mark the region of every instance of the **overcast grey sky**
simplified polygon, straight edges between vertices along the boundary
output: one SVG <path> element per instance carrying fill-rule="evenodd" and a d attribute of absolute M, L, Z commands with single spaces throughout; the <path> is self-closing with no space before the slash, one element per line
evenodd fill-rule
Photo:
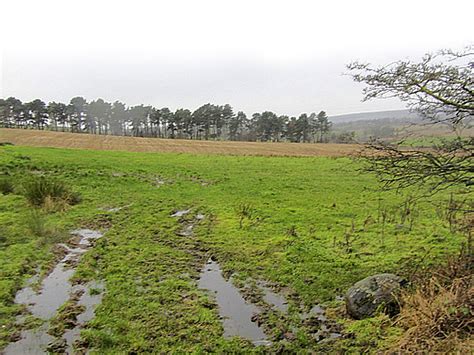
<path fill-rule="evenodd" d="M 271 110 L 279 114 L 297 115 L 302 112 L 325 110 L 331 115 L 355 112 L 404 108 L 396 100 L 361 103 L 361 85 L 342 75 L 348 62 L 356 60 L 382 64 L 399 59 L 418 58 L 425 52 L 446 48 L 460 48 L 473 43 L 472 28 L 473 0 L 427 1 L 423 0 L 373 1 L 366 0 L 350 1 L 274 1 L 261 0 L 127 1 L 12 0 L 1 2 L 2 18 L 0 25 L 0 97 L 15 96 L 25 101 L 40 98 L 46 101 L 67 101 L 74 96 L 83 96 L 89 100 L 100 97 L 109 101 L 120 100 L 130 105 L 145 103 L 160 107 L 194 109 L 207 102 L 219 104 L 229 103 L 236 109 L 250 114 L 257 111 Z"/>

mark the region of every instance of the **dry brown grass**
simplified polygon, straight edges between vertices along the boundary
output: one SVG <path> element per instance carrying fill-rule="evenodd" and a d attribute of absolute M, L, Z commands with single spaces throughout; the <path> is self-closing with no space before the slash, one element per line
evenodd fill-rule
<path fill-rule="evenodd" d="M 329 144 L 285 143 L 240 142 L 220 141 L 206 141 L 150 138 L 107 136 L 101 136 L 97 135 L 59 132 L 16 129 L 0 129 L 0 142 L 10 142 L 16 145 L 43 147 L 70 148 L 100 150 L 130 151 L 137 152 L 165 152 L 199 154 L 244 155 L 271 156 L 327 156 L 331 157 L 348 156 L 355 154 L 362 148 L 358 145 L 348 144 Z"/>
<path fill-rule="evenodd" d="M 474 349 L 474 337 L 471 333 L 474 329 L 474 288 L 469 277 L 454 280 L 448 287 L 442 285 L 434 278 L 423 288 L 418 289 L 413 293 L 403 297 L 404 304 L 398 323 L 407 330 L 397 346 L 399 351 L 410 352 L 416 352 L 423 351 L 432 353 L 437 352 L 447 353 L 454 352 L 468 353 Z"/>
<path fill-rule="evenodd" d="M 432 273 L 431 277 L 426 281 L 419 283 L 414 291 L 406 291 L 401 298 L 401 312 L 396 322 L 405 332 L 399 341 L 388 353 L 415 353 L 432 354 L 436 353 L 471 354 L 474 350 L 474 287 L 472 270 L 472 255 L 463 253 L 457 258 L 453 258 L 442 268 Z"/>

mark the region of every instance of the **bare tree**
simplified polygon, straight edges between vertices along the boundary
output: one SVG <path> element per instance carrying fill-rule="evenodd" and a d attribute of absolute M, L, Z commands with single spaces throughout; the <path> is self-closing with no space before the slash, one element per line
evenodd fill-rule
<path fill-rule="evenodd" d="M 382 67 L 374 67 L 369 64 L 354 62 L 347 66 L 353 79 L 366 85 L 363 91 L 365 101 L 377 98 L 388 98 L 395 97 L 405 102 L 410 109 L 421 114 L 427 125 L 446 125 L 453 133 L 454 139 L 442 139 L 430 149 L 403 149 L 399 145 L 376 141 L 372 142 L 369 146 L 370 153 L 367 158 L 369 163 L 368 170 L 375 172 L 386 188 L 401 188 L 416 184 L 426 185 L 432 193 L 454 185 L 471 187 L 474 183 L 474 138 L 463 133 L 471 126 L 474 115 L 474 78 L 473 74 L 474 64 L 474 47 L 470 46 L 459 52 L 443 50 L 435 54 L 426 54 L 419 62 L 405 61 L 398 61 Z"/>

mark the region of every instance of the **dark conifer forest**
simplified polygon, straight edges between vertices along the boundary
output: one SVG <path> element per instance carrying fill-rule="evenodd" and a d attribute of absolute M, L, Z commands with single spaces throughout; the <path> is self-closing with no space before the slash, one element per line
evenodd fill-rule
<path fill-rule="evenodd" d="M 88 102 L 82 97 L 73 97 L 68 104 L 57 102 L 46 103 L 39 99 L 28 102 L 24 102 L 12 96 L 6 99 L 0 99 L 0 127 L 9 128 L 21 128 L 107 135 L 180 139 L 247 141 L 278 142 L 282 141 L 299 143 L 326 142 L 332 125 L 324 111 L 317 113 L 303 113 L 298 117 L 290 117 L 286 115 L 278 115 L 270 111 L 255 113 L 249 118 L 243 111 L 235 112 L 232 106 L 228 105 L 205 104 L 193 111 L 181 107 L 173 112 L 168 107 L 159 108 L 144 105 L 128 106 L 118 101 L 111 103 L 99 99 Z"/>

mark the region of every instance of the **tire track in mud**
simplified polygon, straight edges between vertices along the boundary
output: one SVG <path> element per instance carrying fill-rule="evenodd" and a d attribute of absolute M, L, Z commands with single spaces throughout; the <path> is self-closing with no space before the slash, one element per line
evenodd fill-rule
<path fill-rule="evenodd" d="M 243 298 L 238 289 L 234 286 L 230 280 L 225 280 L 222 275 L 222 271 L 219 265 L 216 261 L 210 259 L 202 270 L 198 284 L 199 288 L 209 291 L 212 293 L 218 306 L 224 330 L 224 338 L 230 338 L 236 335 L 251 341 L 255 346 L 264 345 L 271 345 L 271 341 L 268 340 L 268 337 L 263 330 L 257 323 L 253 322 L 255 315 L 259 313 L 259 309 L 253 304 L 248 302 Z"/>
<path fill-rule="evenodd" d="M 222 274 L 222 270 L 217 262 L 210 258 L 202 264 L 203 254 L 200 258 L 202 266 L 197 284 L 198 288 L 207 291 L 213 297 L 216 302 L 224 331 L 223 338 L 231 338 L 237 336 L 248 340 L 256 346 L 271 346 L 271 342 L 261 326 L 256 321 L 256 316 L 260 311 L 257 306 L 252 303 L 247 301 L 241 294 L 238 288 L 234 286 L 231 280 L 226 280 Z M 195 225 L 205 219 L 205 215 L 198 213 L 191 220 L 185 217 L 191 212 L 191 208 L 183 210 L 178 210 L 170 216 L 179 218 L 182 228 L 176 234 L 183 237 L 192 238 L 194 235 L 193 229 Z"/>
<path fill-rule="evenodd" d="M 95 241 L 104 235 L 100 232 L 88 229 L 80 229 L 70 232 L 73 236 L 67 244 L 58 244 L 65 256 L 56 264 L 52 270 L 41 282 L 41 287 L 38 292 L 34 290 L 33 283 L 39 279 L 38 275 L 33 276 L 15 296 L 15 303 L 25 306 L 29 314 L 43 322 L 38 328 L 22 330 L 18 341 L 9 344 L 2 353 L 6 355 L 27 354 L 44 354 L 50 351 L 57 353 L 73 353 L 73 343 L 79 339 L 80 330 L 83 325 L 94 317 L 94 309 L 101 301 L 104 288 L 101 283 L 90 283 L 83 285 L 73 285 L 70 281 L 83 254 L 92 248 Z M 73 319 L 72 328 L 56 337 L 50 334 L 51 321 L 61 306 L 70 301 L 77 306 Z M 19 315 L 16 323 L 21 326 L 26 319 L 26 315 Z"/>
<path fill-rule="evenodd" d="M 219 263 L 212 258 L 212 254 L 195 239 L 193 228 L 207 217 L 202 214 L 197 214 L 189 219 L 187 214 L 191 214 L 192 208 L 182 210 L 175 211 L 171 216 L 179 219 L 182 228 L 175 233 L 197 247 L 191 252 L 202 265 L 197 283 L 198 288 L 207 291 L 214 300 L 217 306 L 224 331 L 224 338 L 240 337 L 249 341 L 255 346 L 263 346 L 268 347 L 281 341 L 290 342 L 296 339 L 296 333 L 302 331 L 311 336 L 315 343 L 326 342 L 340 337 L 340 327 L 326 316 L 326 310 L 318 304 L 312 306 L 308 311 L 304 311 L 297 301 L 293 302 L 294 307 L 291 315 L 287 297 L 276 291 L 271 284 L 263 280 L 247 280 L 245 284 L 236 286 L 232 281 L 232 275 L 228 278 L 224 277 Z M 298 316 L 292 318 L 292 314 Z"/>

